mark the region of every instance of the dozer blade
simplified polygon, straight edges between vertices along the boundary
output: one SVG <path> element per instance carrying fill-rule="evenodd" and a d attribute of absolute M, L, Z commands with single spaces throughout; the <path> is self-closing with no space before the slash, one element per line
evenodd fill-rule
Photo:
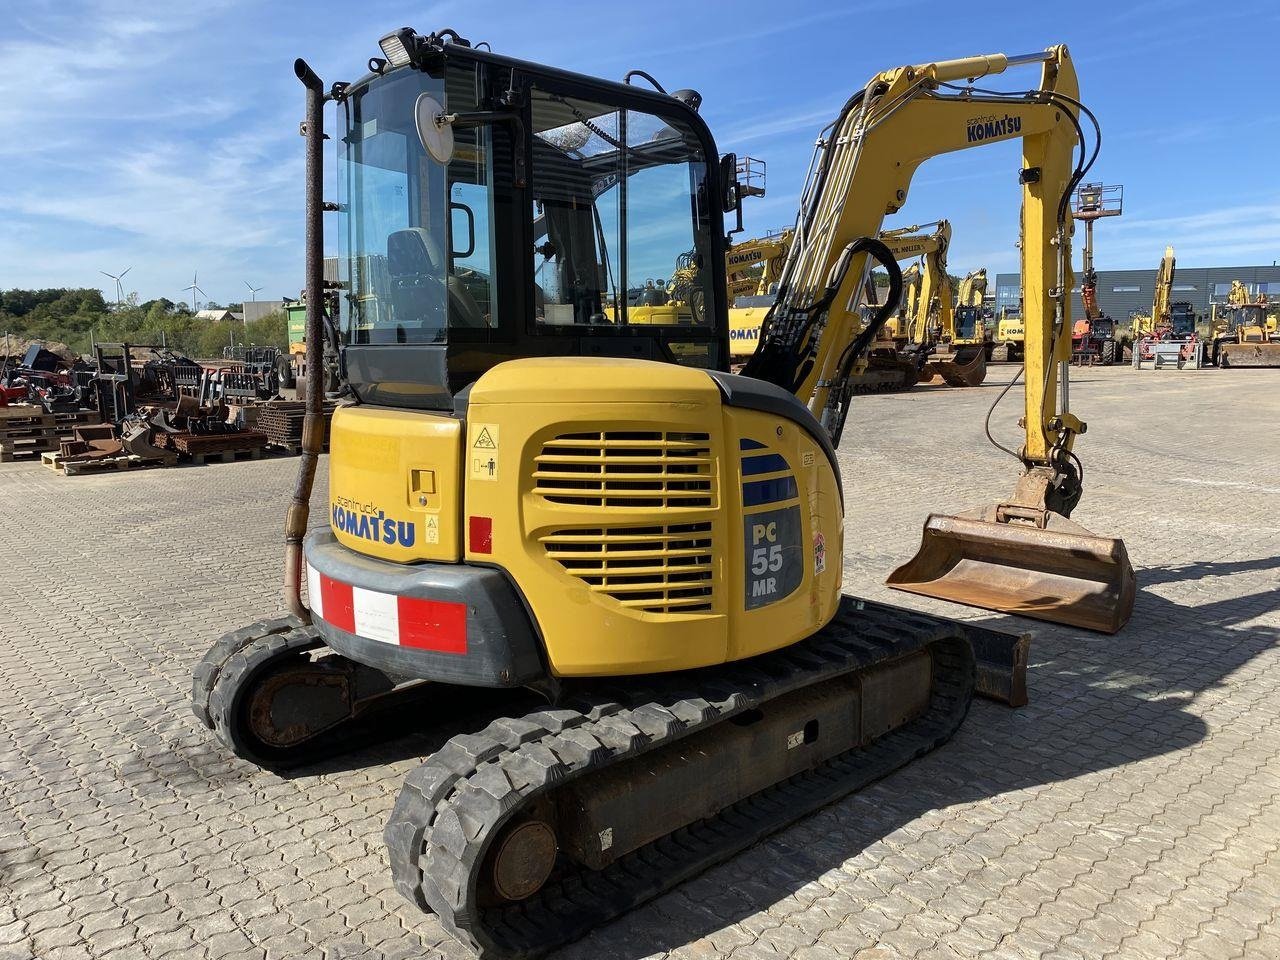
<path fill-rule="evenodd" d="M 947 385 L 958 387 L 976 387 L 983 383 L 987 373 L 985 347 L 981 345 L 968 345 L 959 347 L 951 354 L 937 355 L 926 364 L 922 374 L 922 380 L 927 381 L 939 376 Z"/>
<path fill-rule="evenodd" d="M 920 549 L 910 561 L 893 571 L 885 583 L 892 588 L 969 605 L 1107 633 L 1116 633 L 1131 617 L 1137 582 L 1123 540 L 1097 536 L 1078 524 L 1051 513 L 1045 528 L 1022 522 L 996 521 L 995 510 L 976 510 L 953 516 L 930 515 L 925 524 Z"/>
<path fill-rule="evenodd" d="M 1247 342 L 1245 343 L 1227 343 L 1222 345 L 1220 365 L 1224 367 L 1280 367 L 1280 342 Z"/>

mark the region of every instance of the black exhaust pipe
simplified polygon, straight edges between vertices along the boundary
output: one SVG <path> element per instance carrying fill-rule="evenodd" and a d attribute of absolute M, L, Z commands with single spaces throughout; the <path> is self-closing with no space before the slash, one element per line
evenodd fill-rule
<path fill-rule="evenodd" d="M 324 290 L 323 261 L 324 245 L 323 222 L 323 111 L 326 98 L 322 81 L 303 59 L 295 60 L 295 73 L 306 89 L 304 134 L 305 140 L 305 335 L 307 370 L 304 381 L 305 401 L 301 456 L 294 490 L 286 518 L 285 539 L 284 597 L 288 610 L 305 623 L 311 623 L 310 611 L 301 599 L 303 542 L 308 524 L 310 502 L 319 455 L 323 444 L 323 401 L 324 391 L 323 328 Z"/>

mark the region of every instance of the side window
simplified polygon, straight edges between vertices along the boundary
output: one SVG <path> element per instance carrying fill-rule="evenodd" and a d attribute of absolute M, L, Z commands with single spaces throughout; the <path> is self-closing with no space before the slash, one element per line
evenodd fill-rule
<path fill-rule="evenodd" d="M 534 89 L 532 99 L 534 138 L 531 184 L 533 194 L 535 309 L 539 325 L 691 325 L 711 323 L 705 308 L 712 280 L 708 261 L 710 213 L 706 208 L 706 167 L 697 136 L 657 116 L 593 103 Z"/>
<path fill-rule="evenodd" d="M 493 135 L 489 127 L 462 128 L 456 132 L 454 157 L 449 161 L 448 224 L 449 247 L 448 273 L 449 325 L 451 329 L 486 329 L 496 325 L 498 313 L 496 276 L 497 272 L 497 252 L 494 240 Z"/>

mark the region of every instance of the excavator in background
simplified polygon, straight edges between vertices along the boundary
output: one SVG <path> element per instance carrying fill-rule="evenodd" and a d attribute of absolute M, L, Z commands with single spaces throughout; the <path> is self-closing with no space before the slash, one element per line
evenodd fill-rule
<path fill-rule="evenodd" d="M 963 720 L 977 683 L 1014 677 L 1018 641 L 975 626 L 841 595 L 846 533 L 844 503 L 861 494 L 836 457 L 858 370 L 901 293 L 900 268 L 878 235 L 885 213 L 901 208 L 919 163 L 940 154 L 1021 138 L 1028 363 L 1015 495 L 965 518 L 930 518 L 915 577 L 897 572 L 892 586 L 1096 630 L 1117 631 L 1132 612 L 1135 580 L 1123 545 L 1067 521 L 1084 491 L 1075 442 L 1086 427 L 1067 404 L 1071 224 L 1066 201 L 1091 164 L 1077 118 L 1088 117 L 1065 46 L 1017 57 L 996 54 L 888 69 L 852 96 L 819 140 L 778 292 L 744 376 L 729 373 L 724 214 L 741 209 L 733 156 L 721 159 L 692 93 L 611 82 L 503 57 L 446 30 L 423 36 L 407 27 L 384 36 L 364 78 L 327 87 L 303 60 L 294 67 L 305 88 L 307 345 L 318 356 L 327 323 L 337 323 L 348 402 L 332 414 L 325 525 L 311 530 L 309 509 L 322 438 L 321 391 L 308 389 L 299 475 L 285 523 L 285 616 L 226 634 L 193 670 L 193 711 L 234 754 L 271 768 L 325 759 L 380 731 L 459 722 L 459 705 L 496 688 L 498 720 L 452 738 L 409 773 L 384 831 L 395 887 L 480 957 L 539 957 L 945 741 Z M 690 248 L 715 269 L 695 270 L 703 321 L 630 324 L 627 291 Z M 323 317 L 324 210 L 336 209 L 343 285 L 338 318 Z M 341 204 L 323 202 L 325 103 L 335 104 Z M 965 84 L 1028 64 L 1040 68 L 1034 89 L 1001 93 Z M 888 298 L 865 325 L 857 302 L 875 264 L 889 276 Z M 456 271 L 485 277 L 485 313 Z"/>
<path fill-rule="evenodd" d="M 729 303 L 734 306 L 743 297 L 753 298 L 769 296 L 780 275 L 782 265 L 790 246 L 792 233 L 789 228 L 760 238 L 750 239 L 734 245 L 726 252 L 726 286 Z"/>
<path fill-rule="evenodd" d="M 1211 314 L 1211 326 L 1210 363 L 1220 367 L 1280 367 L 1280 334 L 1277 334 L 1276 319 L 1268 314 L 1270 304 L 1265 294 L 1253 297 L 1242 281 L 1233 280 L 1226 305 L 1214 303 Z"/>
<path fill-rule="evenodd" d="M 899 362 L 914 363 L 919 370 L 919 381 L 926 383 L 936 380 L 958 387 L 981 385 L 986 376 L 986 355 L 979 324 L 973 326 L 980 331 L 976 341 L 962 337 L 957 327 L 957 292 L 947 269 L 947 254 L 952 233 L 949 221 L 942 220 L 925 226 L 935 226 L 933 234 L 921 237 L 919 225 L 883 232 L 881 238 L 900 260 L 912 255 L 920 256 L 921 284 L 906 339 L 897 342 Z M 971 274 L 961 286 L 962 299 L 972 299 L 974 282 Z M 985 288 L 985 269 L 982 274 L 982 291 L 977 292 L 980 316 L 981 293 Z"/>
<path fill-rule="evenodd" d="M 730 297 L 731 306 L 729 314 L 731 350 L 732 355 L 745 361 L 757 348 L 761 324 L 776 296 L 777 282 L 794 234 L 791 228 L 774 235 L 776 243 L 767 238 L 746 241 L 731 248 L 727 256 L 726 286 L 733 291 L 735 283 L 743 285 L 740 262 L 760 263 L 763 258 L 755 254 L 755 250 L 767 251 L 773 257 L 756 280 L 754 274 L 748 274 L 759 287 L 750 304 L 741 303 L 742 297 Z M 917 327 L 917 307 L 922 294 L 930 298 L 939 283 L 932 276 L 926 284 L 919 264 L 914 264 L 903 274 L 904 294 L 893 315 L 885 325 L 876 344 L 877 359 L 887 359 L 888 353 L 907 348 Z M 919 258 L 945 250 L 950 241 L 951 229 L 949 222 L 942 220 L 882 232 L 878 238 L 888 246 L 898 261 Z M 873 283 L 868 283 L 864 292 L 864 308 L 872 314 L 878 306 L 879 295 Z M 901 382 L 900 388 L 910 387 L 917 378 L 904 371 L 907 382 Z M 740 250 L 745 252 L 740 258 L 734 255 Z M 888 341 L 893 341 L 891 350 Z"/>
<path fill-rule="evenodd" d="M 855 376 L 854 392 L 877 392 L 908 389 L 917 383 L 940 379 L 951 386 L 975 386 L 985 379 L 985 353 L 956 336 L 954 292 L 946 267 L 946 253 L 953 232 L 949 221 L 941 220 L 883 231 L 878 235 L 897 261 L 917 258 L 908 293 L 872 345 L 865 370 Z M 772 304 L 772 296 L 766 304 L 730 308 L 731 354 L 744 359 L 755 349 L 762 323 Z M 879 296 L 875 285 L 866 283 L 862 311 L 873 315 L 877 309 Z M 794 231 L 786 231 L 788 249 Z M 771 276 L 770 284 L 777 285 L 776 277 Z"/>
<path fill-rule="evenodd" d="M 1095 183 L 1081 185 L 1078 189 L 1073 214 L 1074 219 L 1085 221 L 1086 233 L 1083 255 L 1083 271 L 1079 293 L 1086 315 L 1075 323 L 1072 332 L 1072 363 L 1113 365 L 1122 358 L 1115 321 L 1100 310 L 1096 297 L 1097 273 L 1094 268 L 1093 247 L 1093 227 L 1097 219 L 1122 215 L 1123 188 L 1117 185 L 1111 186 Z"/>
<path fill-rule="evenodd" d="M 987 272 L 985 268 L 980 268 L 961 278 L 955 298 L 952 344 L 956 346 L 982 346 L 984 361 L 990 361 L 993 345 L 993 332 L 989 327 L 986 309 Z"/>
<path fill-rule="evenodd" d="M 1172 302 L 1172 290 L 1176 267 L 1174 247 L 1167 246 L 1157 271 L 1153 289 L 1153 302 L 1150 314 L 1135 314 L 1131 316 L 1131 329 L 1121 336 L 1121 349 L 1130 352 L 1133 367 L 1141 369 L 1145 363 L 1155 367 L 1168 366 L 1199 368 L 1203 352 L 1203 345 L 1196 331 L 1196 318 L 1193 305 L 1186 301 Z"/>
<path fill-rule="evenodd" d="M 995 363 L 1022 362 L 1024 346 L 1025 330 L 1021 313 L 1021 306 L 1015 307 L 1004 306 L 999 309 L 996 316 L 993 346 L 990 361 Z"/>

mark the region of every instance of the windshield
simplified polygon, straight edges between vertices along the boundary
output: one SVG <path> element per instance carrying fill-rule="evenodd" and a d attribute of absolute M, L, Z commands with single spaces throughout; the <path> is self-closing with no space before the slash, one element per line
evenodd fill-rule
<path fill-rule="evenodd" d="M 962 339 L 975 339 L 978 333 L 979 324 L 982 318 L 981 309 L 977 307 L 967 306 L 955 308 L 955 320 L 956 336 Z"/>
<path fill-rule="evenodd" d="M 420 102 L 455 111 L 474 110 L 474 84 L 449 84 L 418 70 L 397 70 L 357 91 L 345 102 L 346 130 L 338 145 L 340 209 L 340 260 L 345 270 L 346 291 L 341 312 L 344 337 L 351 344 L 444 343 L 451 328 L 488 329 L 496 313 L 494 246 L 490 241 L 492 206 L 493 131 L 489 126 L 453 128 L 454 150 L 447 165 L 427 154 L 414 122 Z"/>

